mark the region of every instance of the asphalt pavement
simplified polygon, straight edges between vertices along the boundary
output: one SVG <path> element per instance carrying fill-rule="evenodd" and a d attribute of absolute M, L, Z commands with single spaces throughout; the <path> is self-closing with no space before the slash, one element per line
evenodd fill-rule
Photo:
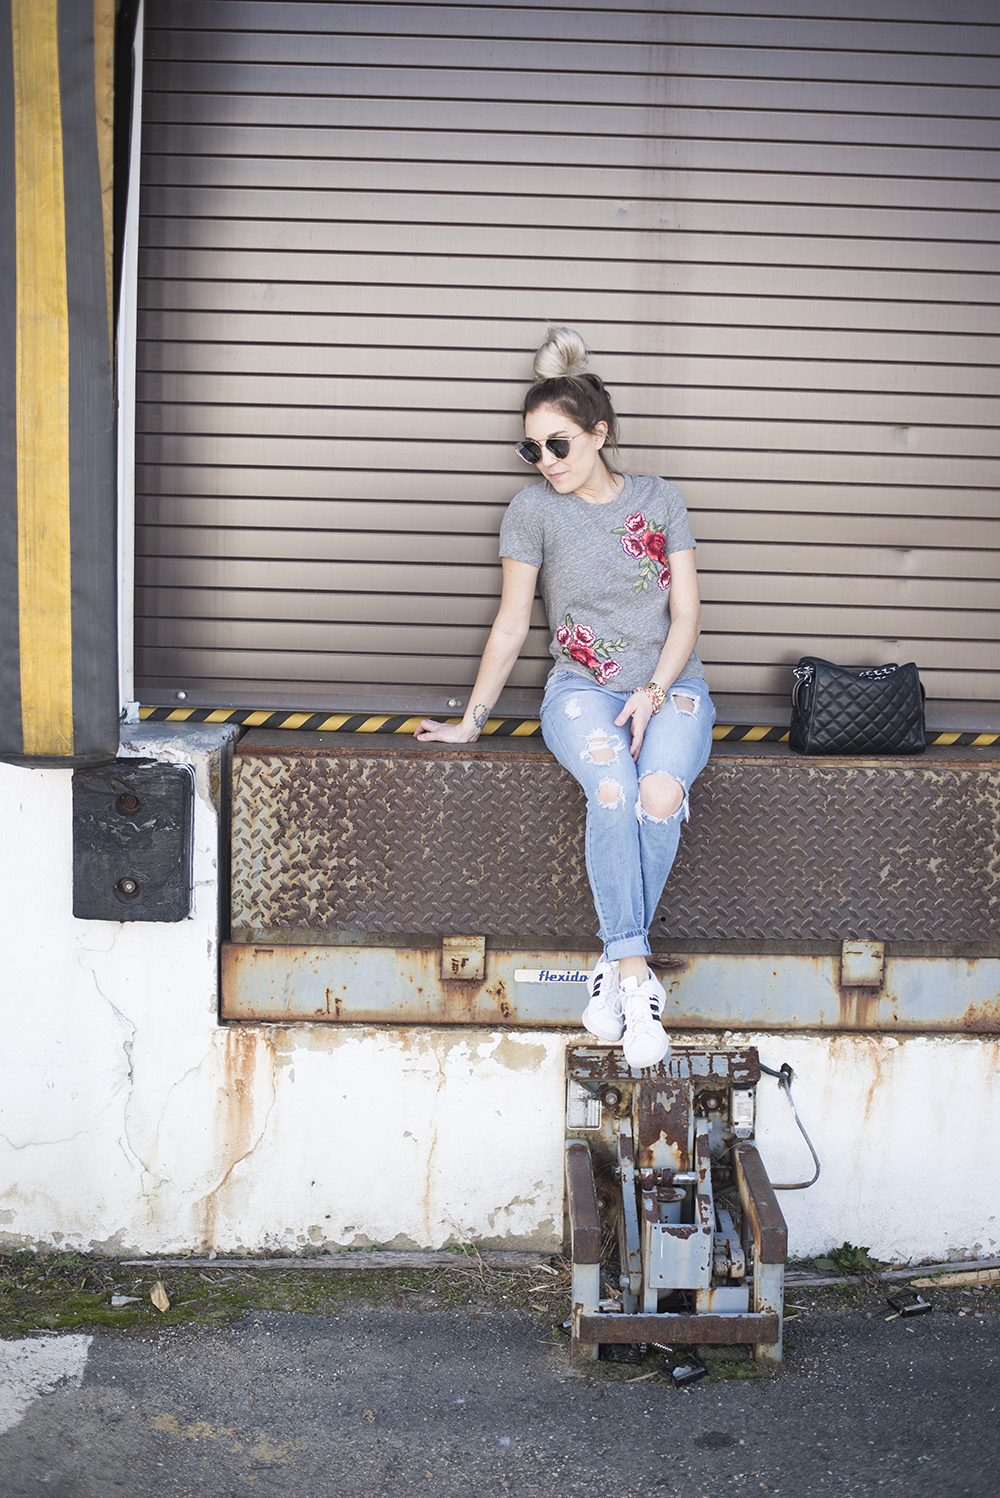
<path fill-rule="evenodd" d="M 890 1320 L 883 1293 L 874 1289 L 859 1297 L 831 1291 L 793 1291 L 788 1295 L 787 1358 L 780 1371 L 757 1378 L 752 1363 L 710 1364 L 710 1375 L 682 1389 L 661 1377 L 659 1363 L 572 1368 L 559 1330 L 529 1310 L 479 1302 L 441 1307 L 416 1300 L 338 1306 L 336 1314 L 252 1312 L 225 1329 L 185 1326 L 150 1334 L 38 1335 L 0 1343 L 0 1493 L 3 1498 L 246 1498 L 251 1495 L 339 1498 L 425 1494 L 515 1498 L 709 1498 L 766 1493 L 798 1498 L 906 1493 L 909 1498 L 996 1498 L 1000 1490 L 1000 1293 L 977 1291 L 935 1296 L 931 1314 Z"/>

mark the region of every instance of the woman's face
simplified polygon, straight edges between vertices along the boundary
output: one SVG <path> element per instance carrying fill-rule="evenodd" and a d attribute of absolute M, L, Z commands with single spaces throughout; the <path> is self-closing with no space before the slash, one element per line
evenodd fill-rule
<path fill-rule="evenodd" d="M 573 493 L 583 489 L 602 487 L 606 479 L 606 471 L 599 455 L 605 440 L 607 429 L 605 423 L 599 423 L 594 433 L 586 432 L 557 407 L 543 404 L 525 416 L 525 437 L 542 446 L 542 455 L 535 467 L 559 493 Z M 558 458 L 544 445 L 547 440 L 556 437 L 570 439 L 570 447 L 566 458 Z"/>

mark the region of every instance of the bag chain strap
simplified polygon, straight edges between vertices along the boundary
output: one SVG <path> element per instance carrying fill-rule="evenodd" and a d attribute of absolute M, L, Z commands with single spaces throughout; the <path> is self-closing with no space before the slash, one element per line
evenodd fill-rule
<path fill-rule="evenodd" d="M 894 674 L 899 667 L 895 664 L 889 664 L 876 668 L 869 668 L 861 670 L 856 673 L 859 679 L 879 680 L 884 679 Z M 793 670 L 793 676 L 797 682 L 806 683 L 813 681 L 815 674 L 815 667 L 811 664 L 796 666 Z"/>

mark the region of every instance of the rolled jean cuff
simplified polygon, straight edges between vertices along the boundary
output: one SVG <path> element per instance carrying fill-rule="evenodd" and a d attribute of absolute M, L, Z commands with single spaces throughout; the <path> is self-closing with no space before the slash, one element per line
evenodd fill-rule
<path fill-rule="evenodd" d="M 604 949 L 606 957 L 610 960 L 619 960 L 630 957 L 639 956 L 649 956 L 651 951 L 647 935 L 643 932 L 632 935 L 624 935 L 614 939 L 607 943 Z"/>

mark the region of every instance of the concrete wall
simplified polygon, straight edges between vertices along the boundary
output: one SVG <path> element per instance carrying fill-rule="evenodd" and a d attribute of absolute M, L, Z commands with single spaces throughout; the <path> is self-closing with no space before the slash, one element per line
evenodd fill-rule
<path fill-rule="evenodd" d="M 169 925 L 77 921 L 71 914 L 71 774 L 0 766 L 4 856 L 0 888 L 8 936 L 0 1002 L 5 1065 L 0 1108 L 0 1245 L 140 1253 L 370 1244 L 437 1247 L 450 1241 L 556 1249 L 562 1234 L 563 1057 L 567 1032 L 273 1025 L 219 1026 L 217 1015 L 219 796 L 230 729 L 146 726 L 131 731 L 123 753 L 196 765 L 195 899 L 192 919 Z M 740 1034 L 727 1038 L 757 1045 L 764 1062 L 794 1066 L 794 1098 L 824 1166 L 816 1187 L 782 1195 L 793 1256 L 815 1253 L 848 1240 L 890 1260 L 1000 1252 L 1000 1160 L 985 1144 L 1000 1115 L 1000 1044 L 990 1037 Z M 759 1090 L 758 1142 L 775 1181 L 805 1180 L 813 1167 L 784 1098 L 769 1079 Z"/>

